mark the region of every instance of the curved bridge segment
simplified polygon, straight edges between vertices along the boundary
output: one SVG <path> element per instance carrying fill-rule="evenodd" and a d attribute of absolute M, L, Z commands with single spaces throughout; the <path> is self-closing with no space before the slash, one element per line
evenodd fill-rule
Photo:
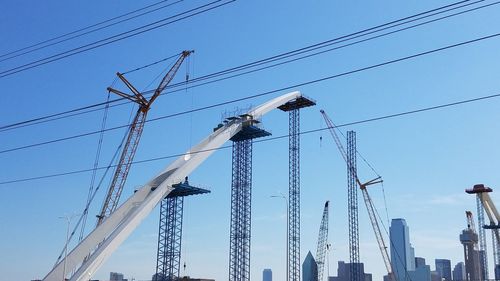
<path fill-rule="evenodd" d="M 76 272 L 70 277 L 70 281 L 78 281 L 89 280 L 100 267 L 120 245 L 150 213 L 160 201 L 172 191 L 172 185 L 181 181 L 192 172 L 218 148 L 240 131 L 242 127 L 243 119 L 234 119 L 219 128 L 206 138 L 172 163 L 165 169 L 137 191 L 130 197 L 83 240 L 45 276 L 44 281 L 59 281 L 64 278 L 64 272 Z M 301 97 L 300 92 L 296 91 L 275 98 L 251 110 L 246 114 L 251 115 L 254 119 L 258 119 L 270 111 L 288 102 Z"/>

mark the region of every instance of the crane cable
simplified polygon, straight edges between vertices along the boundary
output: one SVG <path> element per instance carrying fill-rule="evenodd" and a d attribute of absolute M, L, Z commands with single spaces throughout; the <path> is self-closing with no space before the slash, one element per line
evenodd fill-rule
<path fill-rule="evenodd" d="M 94 161 L 94 164 L 92 172 L 90 185 L 87 198 L 87 205 L 89 205 L 91 200 L 92 194 L 93 193 L 97 170 L 99 163 L 102 146 L 104 135 L 104 130 L 106 126 L 107 117 L 109 108 L 109 103 L 105 108 L 101 124 L 101 132 L 99 136 L 96 154 Z M 88 209 L 85 209 L 83 215 L 83 219 L 79 237 L 78 241 L 82 240 L 84 235 L 86 223 L 88 215 Z M 112 87 L 116 83 L 117 79 L 116 77 L 110 86 Z M 107 97 L 108 102 L 110 98 L 110 92 L 108 92 Z"/>
<path fill-rule="evenodd" d="M 94 190 L 94 184 L 97 170 L 103 169 L 98 166 L 102 145 L 103 136 L 105 131 L 105 127 L 109 108 L 109 103 L 106 103 L 105 113 L 101 125 L 101 133 L 99 137 L 98 146 L 95 159 L 94 166 L 92 170 L 92 176 L 87 201 L 84 209 L 68 240 L 66 242 L 59 256 L 58 257 L 54 267 L 58 264 L 69 243 L 72 239 L 77 229 L 81 225 L 79 240 L 80 241 L 83 239 L 89 208 L 108 173 L 110 169 L 117 166 L 115 162 L 119 159 L 117 157 L 121 149 L 124 145 L 126 141 L 129 129 L 125 130 L 125 133 L 111 160 L 110 161 L 96 188 Z M 129 124 L 133 114 L 135 106 L 133 106 L 130 114 L 128 124 Z M 156 81 L 162 73 L 160 73 L 147 87 L 148 87 Z M 118 78 L 115 78 L 112 83 L 111 87 L 115 85 Z M 110 97 L 110 93 L 108 91 L 108 102 Z"/>
<path fill-rule="evenodd" d="M 67 248 L 69 243 L 72 239 L 75 233 L 82 222 L 84 218 L 83 219 L 83 214 L 87 213 L 91 203 L 94 199 L 104 180 L 107 175 L 107 174 L 111 168 L 116 166 L 117 165 L 113 165 L 113 163 L 119 154 L 120 151 L 126 140 L 126 138 L 127 134 L 125 134 L 121 142 L 121 143 L 116 150 L 111 160 L 108 165 L 109 166 L 104 167 L 105 170 L 97 186 L 94 190 L 92 195 L 90 199 L 85 206 L 81 216 L 80 217 L 72 231 L 55 264 L 54 267 L 58 264 L 64 253 L 66 248 Z M 98 167 L 97 170 L 103 169 L 103 167 Z"/>

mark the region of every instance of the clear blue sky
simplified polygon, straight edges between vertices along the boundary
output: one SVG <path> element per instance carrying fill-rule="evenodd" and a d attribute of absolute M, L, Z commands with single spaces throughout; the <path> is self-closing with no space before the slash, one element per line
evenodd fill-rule
<path fill-rule="evenodd" d="M 270 1 L 237 1 L 222 8 L 122 41 L 30 70 L 0 79 L 2 95 L 0 126 L 103 101 L 117 71 L 125 71 L 188 49 L 197 51 L 189 63 L 192 78 L 330 39 L 450 3 L 446 1 Z M 499 98 L 465 105 L 343 128 L 357 131 L 359 150 L 384 178 L 385 206 L 381 186 L 372 187 L 371 193 L 385 222 L 387 205 L 388 218 L 404 217 L 408 223 L 415 252 L 434 267 L 434 258 L 450 258 L 453 264 L 464 259 L 457 235 L 466 226 L 464 210 L 476 211 L 474 198 L 463 191 L 476 183 L 484 183 L 497 190 L 491 197 L 499 198 Z M 323 107 L 338 124 L 499 93 L 498 73 L 500 37 L 473 44 L 295 89 L 317 100 L 318 106 L 302 111 L 302 131 L 324 127 L 319 109 Z M 152 118 L 264 92 L 460 42 L 500 32 L 500 4 L 491 7 L 289 64 L 159 98 L 149 114 Z M 62 177 L 0 185 L 0 281 L 41 279 L 52 267 L 64 243 L 66 224 L 58 216 L 82 212 L 90 180 L 90 172 Z M 192 182 L 211 189 L 211 194 L 186 199 L 182 259 L 187 264 L 186 275 L 227 280 L 228 270 L 231 152 L 221 149 L 190 176 Z M 324 201 L 331 200 L 330 241 L 334 248 L 330 255 L 330 274 L 335 273 L 337 260 L 348 260 L 346 178 L 345 167 L 328 133 L 322 132 L 302 136 L 302 203 L 301 261 L 310 249 L 314 253 Z M 283 280 L 285 264 L 285 207 L 283 202 L 269 196 L 288 191 L 288 142 L 283 139 L 255 144 L 252 228 L 252 280 L 260 280 L 263 268 L 272 268 L 275 280 Z M 0 16 L 1 54 L 146 6 L 153 1 L 2 1 Z M 29 177 L 89 168 L 93 165 L 98 135 L 0 154 L 0 182 Z M 223 112 L 258 104 L 284 92 L 147 124 L 136 156 L 138 160 L 181 153 L 210 133 Z M 140 280 L 150 279 L 155 267 L 158 215 L 156 209 L 96 274 L 95 278 L 106 279 L 112 270 Z M 2 150 L 100 129 L 102 110 L 93 113 L 0 133 Z M 169 8 L 115 27 L 24 56 L 0 63 L 1 71 L 118 33 L 205 3 L 201 1 L 183 1 Z M 381 281 L 384 268 L 360 194 L 361 259 L 376 281 Z M 133 166 L 122 198 L 128 197 L 135 188 L 146 182 L 173 159 L 166 159 Z M 172 62 L 126 76 L 141 90 L 153 88 L 148 84 Z M 276 137 L 288 132 L 286 114 L 276 111 L 263 118 L 264 124 Z M 107 163 L 124 133 L 120 130 L 105 134 L 101 164 Z M 121 106 L 109 110 L 108 127 L 127 123 L 133 107 Z M 359 159 L 359 175 L 368 181 L 374 175 Z M 96 214 L 103 196 L 101 191 L 90 215 Z M 183 67 L 175 81 L 181 81 L 185 71 Z M 89 218 L 89 228 L 95 224 L 93 218 Z"/>

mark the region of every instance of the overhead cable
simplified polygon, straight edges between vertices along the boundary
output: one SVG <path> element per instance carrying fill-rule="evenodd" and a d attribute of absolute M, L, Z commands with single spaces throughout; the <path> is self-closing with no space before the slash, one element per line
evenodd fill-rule
<path fill-rule="evenodd" d="M 200 111 L 246 100 L 269 95 L 275 93 L 298 88 L 304 86 L 318 83 L 353 74 L 408 60 L 457 47 L 490 39 L 500 36 L 500 33 L 495 33 L 490 35 L 481 37 L 474 39 L 423 52 L 391 60 L 341 73 L 332 75 L 287 86 L 273 90 L 240 98 L 214 104 L 194 109 L 154 118 L 146 120 L 145 122 L 151 122 Z M 0 150 L 0 154 L 21 150 L 64 141 L 83 137 L 101 133 L 102 130 L 98 130 L 61 138 L 17 147 Z M 130 124 L 123 125 L 109 128 L 102 131 L 110 131 L 130 126 Z"/>
<path fill-rule="evenodd" d="M 136 15 L 133 14 L 150 8 L 169 1 L 170 0 L 163 0 L 144 7 L 100 22 L 71 32 L 48 39 L 38 43 L 34 44 L 0 55 L 0 62 L 6 61 L 18 57 L 65 42 L 108 28 L 131 20 L 157 11 L 177 4 L 184 0 L 179 0 Z M 124 19 L 105 25 L 102 24 L 105 24 L 130 15 L 134 15 Z"/>
<path fill-rule="evenodd" d="M 461 105 L 486 100 L 488 100 L 500 97 L 500 93 L 489 95 L 443 104 L 407 111 L 360 120 L 336 125 L 335 128 L 345 127 L 389 119 L 425 112 Z M 4 185 L 16 183 L 50 178 L 70 175 L 94 171 L 93 167 L 88 169 L 84 169 L 52 174 L 18 179 L 8 180 L 0 182 L 0 185 Z M 170 155 L 151 158 L 132 162 L 133 165 L 138 164 L 145 163 L 179 157 L 185 155 L 185 153 L 179 153 Z M 289 138 L 288 134 L 284 135 L 255 140 L 255 143 L 274 141 L 280 139 Z M 219 148 L 194 151 L 189 151 L 190 154 L 200 153 L 231 148 L 230 144 Z M 300 132 L 301 135 L 306 135 L 323 131 L 329 130 L 329 127 L 324 127 L 320 128 Z M 112 165 L 110 166 L 102 167 L 98 167 L 97 170 L 109 169 L 115 166 Z"/>
<path fill-rule="evenodd" d="M 456 7 L 448 9 L 422 17 L 414 17 L 441 9 L 442 7 L 377 26 L 312 45 L 259 60 L 239 66 L 212 73 L 191 79 L 188 84 L 195 83 L 227 74 L 276 61 L 322 48 L 347 41 L 402 25 L 456 9 L 485 1 L 481 0 Z M 238 74 L 188 87 L 188 89 L 205 85 L 240 76 L 285 64 L 336 50 L 357 44 L 392 34 L 448 18 L 498 4 L 500 1 L 462 11 L 406 27 L 347 44 L 295 58 L 282 62 L 248 71 Z M 66 111 L 14 123 L 6 125 L 0 126 L 0 132 L 22 127 L 32 124 L 38 124 L 92 112 L 102 110 L 103 102 Z M 125 72 L 123 74 L 134 72 L 157 64 L 173 57 L 171 56 Z M 177 88 L 181 86 L 185 89 L 187 83 L 183 82 L 170 85 L 166 88 L 167 90 Z M 118 98 L 110 101 L 112 103 L 125 100 L 122 98 Z M 143 91 L 143 94 L 151 94 L 153 90 Z M 174 93 L 178 91 L 170 91 L 164 94 Z M 127 101 L 115 105 L 120 105 L 128 103 Z M 414 19 L 408 21 L 409 17 Z M 75 113 L 79 111 L 84 111 L 80 113 Z M 461 0 L 459 3 L 466 2 Z M 400 22 L 397 24 L 393 23 Z M 403 22 L 400 21 L 407 20 Z"/>
<path fill-rule="evenodd" d="M 82 46 L 53 55 L 25 64 L 2 71 L 0 71 L 0 78 L 2 78 L 47 64 L 53 62 L 78 54 L 120 41 L 170 24 L 207 12 L 234 2 L 235 0 L 230 0 L 223 2 L 226 0 L 217 0 L 211 2 L 163 19 L 146 25 L 99 40 Z"/>

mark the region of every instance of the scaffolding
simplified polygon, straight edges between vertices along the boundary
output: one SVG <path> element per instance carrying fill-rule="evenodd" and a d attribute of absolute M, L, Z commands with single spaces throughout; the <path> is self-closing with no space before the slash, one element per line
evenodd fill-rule
<path fill-rule="evenodd" d="M 250 256 L 251 234 L 251 203 L 252 181 L 252 155 L 253 139 L 270 135 L 270 133 L 262 129 L 257 126 L 259 122 L 250 115 L 245 114 L 238 117 L 232 117 L 225 119 L 229 122 L 233 121 L 235 118 L 243 120 L 241 131 L 231 138 L 232 143 L 232 174 L 231 197 L 230 241 L 229 266 L 229 281 L 250 281 Z"/>
<path fill-rule="evenodd" d="M 316 102 L 306 97 L 302 96 L 277 108 L 289 113 L 289 201 L 288 216 L 289 220 L 288 229 L 288 275 L 289 281 L 300 281 L 300 108 L 314 106 Z"/>
<path fill-rule="evenodd" d="M 180 275 L 181 245 L 182 237 L 183 215 L 183 204 L 185 196 L 208 193 L 211 191 L 189 185 L 187 177 L 183 183 L 173 185 L 173 191 L 165 198 L 161 201 L 160 208 L 160 216 L 157 254 L 156 273 L 154 276 L 154 281 L 170 281 L 177 280 Z"/>
<path fill-rule="evenodd" d="M 350 271 L 350 281 L 361 281 L 361 274 L 359 263 L 360 263 L 359 242 L 359 233 L 358 210 L 358 203 L 356 175 L 357 175 L 356 142 L 356 133 L 353 131 L 347 131 L 347 156 L 348 166 L 347 170 L 348 188 L 348 212 L 349 234 L 349 241 Z"/>

